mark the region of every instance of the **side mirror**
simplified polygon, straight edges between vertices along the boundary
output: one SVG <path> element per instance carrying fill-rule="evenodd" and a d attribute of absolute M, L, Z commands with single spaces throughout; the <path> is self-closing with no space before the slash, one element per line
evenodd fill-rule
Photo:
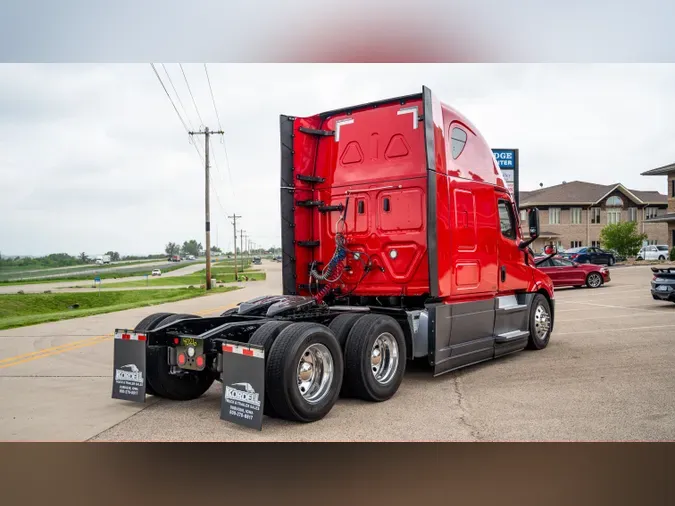
<path fill-rule="evenodd" d="M 536 239 L 539 235 L 540 231 L 539 216 L 539 212 L 537 208 L 529 210 L 528 217 L 528 225 L 530 237 Z"/>
<path fill-rule="evenodd" d="M 540 230 L 539 223 L 539 213 L 537 208 L 534 208 L 528 211 L 528 225 L 530 238 L 520 243 L 519 248 L 524 249 L 527 247 L 539 237 Z"/>

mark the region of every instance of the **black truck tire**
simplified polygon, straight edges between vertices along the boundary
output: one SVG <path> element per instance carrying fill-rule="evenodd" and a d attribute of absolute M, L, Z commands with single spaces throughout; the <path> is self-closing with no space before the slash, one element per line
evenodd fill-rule
<path fill-rule="evenodd" d="M 345 347 L 348 335 L 356 321 L 360 319 L 363 315 L 363 313 L 346 313 L 338 316 L 331 321 L 328 327 L 333 331 L 344 354 Z M 346 398 L 351 396 L 351 395 L 347 386 L 347 382 L 343 380 L 340 396 Z"/>
<path fill-rule="evenodd" d="M 171 375 L 168 360 L 168 346 L 148 346 L 146 363 L 147 381 L 157 396 L 172 400 L 182 401 L 196 399 L 205 393 L 211 386 L 216 379 L 210 370 L 198 371 L 188 371 L 181 375 Z"/>
<path fill-rule="evenodd" d="M 146 317 L 139 322 L 134 329 L 135 332 L 146 332 L 158 326 L 160 322 L 170 316 L 174 315 L 174 313 L 155 313 Z"/>
<path fill-rule="evenodd" d="M 281 332 L 281 331 L 293 323 L 288 321 L 270 321 L 259 327 L 252 335 L 248 342 L 250 344 L 261 346 L 263 347 L 265 356 L 265 362 L 268 362 L 271 348 L 275 340 Z M 270 417 L 275 417 L 277 415 L 272 406 L 267 392 L 265 393 L 264 408 L 264 414 Z"/>
<path fill-rule="evenodd" d="M 389 399 L 396 393 L 402 381 L 405 371 L 407 354 L 404 333 L 397 321 L 388 315 L 367 314 L 360 317 L 358 321 L 354 324 L 347 339 L 345 353 L 345 380 L 348 390 L 354 397 L 373 402 L 381 402 Z"/>
<path fill-rule="evenodd" d="M 201 318 L 200 316 L 192 314 L 174 314 L 164 319 L 163 319 L 157 327 L 166 325 L 174 322 L 179 320 L 191 318 Z"/>
<path fill-rule="evenodd" d="M 238 312 L 239 307 L 237 306 L 238 307 L 231 308 L 221 313 L 221 316 L 227 316 Z"/>
<path fill-rule="evenodd" d="M 273 408 L 279 418 L 306 423 L 317 421 L 325 417 L 338 400 L 342 383 L 344 364 L 342 352 L 335 336 L 326 325 L 306 322 L 300 322 L 288 326 L 281 332 L 272 345 L 266 370 L 266 392 Z M 316 353 L 327 354 L 332 362 L 332 371 L 324 381 L 319 381 L 318 390 L 312 380 L 317 369 L 309 365 L 308 359 L 313 359 L 314 367 L 318 364 L 328 365 L 327 360 L 318 359 Z M 299 372 L 305 366 L 310 367 L 301 371 L 309 385 L 306 393 L 301 393 L 304 383 L 298 384 Z M 317 393 L 314 399 L 307 399 L 308 395 Z"/>
<path fill-rule="evenodd" d="M 528 340 L 527 349 L 534 350 L 541 350 L 546 348 L 550 339 L 551 331 L 551 322 L 552 324 L 550 305 L 546 297 L 539 293 L 534 296 L 531 307 L 530 314 L 530 333 Z"/>
<path fill-rule="evenodd" d="M 161 322 L 167 318 L 172 316 L 174 313 L 155 313 L 146 317 L 139 322 L 134 329 L 135 332 L 146 332 L 151 330 L 157 327 Z M 157 395 L 149 383 L 146 378 L 146 394 L 155 396 Z"/>

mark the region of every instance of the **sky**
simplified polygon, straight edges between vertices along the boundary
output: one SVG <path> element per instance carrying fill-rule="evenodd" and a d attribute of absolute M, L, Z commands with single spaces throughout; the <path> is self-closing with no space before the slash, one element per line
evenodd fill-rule
<path fill-rule="evenodd" d="M 675 162 L 675 64 L 208 64 L 215 108 L 202 63 L 182 64 L 197 106 L 196 110 L 178 63 L 154 64 L 172 97 L 175 93 L 164 71 L 165 67 L 181 99 L 174 102 L 190 128 L 199 129 L 203 124 L 214 130 L 221 125 L 226 135 L 212 140 L 212 244 L 231 250 L 233 230 L 227 215 L 241 215 L 240 225 L 255 243 L 267 247 L 280 244 L 279 197 L 279 114 L 305 116 L 327 110 L 420 91 L 425 84 L 443 101 L 469 117 L 493 147 L 520 149 L 521 190 L 579 180 L 605 184 L 620 182 L 632 189 L 667 191 L 665 178 L 639 176 L 642 171 Z M 100 254 L 112 249 L 123 254 L 160 253 L 168 241 L 181 242 L 194 238 L 204 243 L 204 166 L 149 63 L 130 64 L 0 64 L 0 255 L 40 255 L 58 252 Z M 196 139 L 203 151 L 203 136 Z"/>

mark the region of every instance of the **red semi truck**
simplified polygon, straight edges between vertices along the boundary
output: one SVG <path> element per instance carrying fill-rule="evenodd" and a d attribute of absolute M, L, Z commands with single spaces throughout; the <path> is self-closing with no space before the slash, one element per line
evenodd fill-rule
<path fill-rule="evenodd" d="M 490 148 L 475 126 L 459 112 L 439 101 L 427 87 L 420 93 L 322 113 L 307 118 L 280 116 L 283 293 L 246 301 L 217 317 L 203 318 L 193 315 L 161 313 L 147 317 L 133 330 L 116 330 L 114 398 L 144 402 L 146 394 L 177 400 L 197 399 L 216 381 L 223 381 L 221 418 L 260 428 L 263 414 L 303 422 L 318 421 L 328 413 L 341 395 L 377 402 L 391 398 L 399 388 L 408 360 L 425 359 L 435 375 L 526 349 L 541 350 L 548 345 L 554 322 L 554 290 L 550 279 L 536 268 L 529 245 L 539 234 L 539 214 L 535 208 L 528 215 L 529 238 L 521 237 L 518 211 Z"/>

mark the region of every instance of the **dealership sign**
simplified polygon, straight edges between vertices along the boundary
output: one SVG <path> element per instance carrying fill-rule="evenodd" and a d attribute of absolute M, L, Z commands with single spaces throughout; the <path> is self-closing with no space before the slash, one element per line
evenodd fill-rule
<path fill-rule="evenodd" d="M 518 149 L 493 149 L 492 152 L 500 168 L 507 186 L 513 195 L 517 205 L 519 204 L 519 178 Z"/>

